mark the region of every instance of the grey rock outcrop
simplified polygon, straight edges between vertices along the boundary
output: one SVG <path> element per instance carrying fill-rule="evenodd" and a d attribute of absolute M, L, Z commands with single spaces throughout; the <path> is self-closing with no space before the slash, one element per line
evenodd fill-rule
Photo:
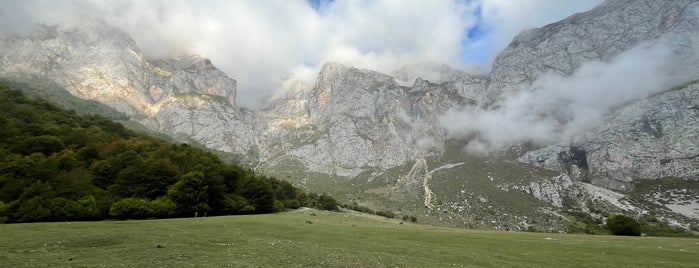
<path fill-rule="evenodd" d="M 5 75 L 15 73 L 29 73 L 44 76 L 65 86 L 72 94 L 82 98 L 97 100 L 131 116 L 138 116 L 148 113 L 151 103 L 145 92 L 138 89 L 146 89 L 149 78 L 155 75 L 151 72 L 143 72 L 147 65 L 137 46 L 127 33 L 98 21 L 81 19 L 55 26 L 40 26 L 26 38 L 15 37 L 3 38 L 0 41 L 2 48 L 2 63 L 0 63 L 0 71 Z"/>
<path fill-rule="evenodd" d="M 65 86 L 68 91 L 81 98 L 97 100 L 113 107 L 154 130 L 176 137 L 194 140 L 212 148 L 238 153 L 247 153 L 255 145 L 253 127 L 257 122 L 252 112 L 235 107 L 236 81 L 213 66 L 210 60 L 195 56 L 187 56 L 169 59 L 150 60 L 145 58 L 129 35 L 120 29 L 109 26 L 99 20 L 80 18 L 55 26 L 40 25 L 28 36 L 5 36 L 0 39 L 0 74 L 5 77 L 21 74 L 30 74 L 45 77 Z"/>
<path fill-rule="evenodd" d="M 488 82 L 488 77 L 484 75 L 475 74 L 456 69 L 446 64 L 426 63 L 420 63 L 407 65 L 392 73 L 392 76 L 400 83 L 405 86 L 412 85 L 413 81 L 420 79 L 428 80 L 431 82 L 440 84 L 444 87 L 454 91 L 464 98 L 468 105 L 485 105 L 488 101 L 486 93 L 486 86 Z"/>
<path fill-rule="evenodd" d="M 439 126 L 438 115 L 455 106 L 463 106 L 463 99 L 452 89 L 423 80 L 418 79 L 412 87 L 403 87 L 396 83 L 393 77 L 376 72 L 352 68 L 336 63 L 328 63 L 321 70 L 315 86 L 309 96 L 307 107 L 309 122 L 317 128 L 317 139 L 290 152 L 306 162 L 317 171 L 340 173 L 347 175 L 356 175 L 360 167 L 374 167 L 387 168 L 400 165 L 418 156 L 439 154 L 443 149 L 447 133 Z"/>
<path fill-rule="evenodd" d="M 636 179 L 656 179 L 669 176 L 675 176 L 687 179 L 699 179 L 699 129 L 696 106 L 698 97 L 697 82 L 689 82 L 673 88 L 659 89 L 661 93 L 629 103 L 612 111 L 601 125 L 587 131 L 583 139 L 573 144 L 562 144 L 524 153 L 518 161 L 569 174 L 573 179 L 616 190 L 631 190 Z M 525 32 L 516 37 L 510 46 L 498 56 L 491 73 L 490 93 L 493 99 L 501 100 L 520 89 L 521 85 L 529 85 L 543 74 L 550 73 L 566 76 L 571 74 L 584 63 L 593 60 L 606 61 L 642 42 L 661 43 L 672 48 L 675 56 L 690 58 L 697 56 L 692 47 L 699 33 L 699 1 L 609 1 L 591 11 L 574 15 L 563 21 Z M 699 78 L 699 72 L 686 78 L 692 79 Z"/>
<path fill-rule="evenodd" d="M 589 172 L 591 183 L 608 188 L 627 190 L 632 188 L 632 182 L 637 179 L 654 179 L 671 176 L 699 180 L 699 120 L 699 82 L 694 82 L 688 85 L 639 101 L 620 110 L 605 124 L 589 133 L 589 139 L 582 144 L 588 151 L 587 158 L 590 168 Z"/>
<path fill-rule="evenodd" d="M 589 11 L 573 15 L 561 21 L 538 28 L 525 31 L 516 36 L 509 46 L 497 56 L 489 76 L 488 95 L 496 104 L 524 86 L 529 86 L 538 78 L 544 74 L 552 73 L 563 76 L 569 76 L 583 64 L 594 60 L 607 61 L 641 43 L 650 41 L 657 42 L 667 41 L 680 47 L 692 42 L 691 38 L 695 37 L 699 24 L 697 13 L 699 6 L 697 0 L 610 0 Z"/>

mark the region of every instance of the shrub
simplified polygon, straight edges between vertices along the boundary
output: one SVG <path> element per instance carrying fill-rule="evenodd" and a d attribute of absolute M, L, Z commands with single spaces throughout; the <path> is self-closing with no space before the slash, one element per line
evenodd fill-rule
<path fill-rule="evenodd" d="M 332 211 L 337 211 L 338 209 L 338 203 L 335 199 L 328 195 L 319 195 L 317 201 L 316 208 L 323 210 Z"/>
<path fill-rule="evenodd" d="M 608 218 L 607 224 L 607 228 L 611 231 L 613 235 L 638 236 L 640 236 L 641 232 L 641 227 L 638 221 L 628 216 L 622 215 L 615 215 Z"/>
<path fill-rule="evenodd" d="M 410 221 L 414 223 L 415 222 L 417 222 L 417 218 L 415 216 L 411 215 L 403 215 L 403 218 L 402 216 L 403 221 Z"/>
<path fill-rule="evenodd" d="M 5 214 L 7 210 L 8 205 L 0 201 L 0 223 L 5 223 L 7 220 L 6 214 Z"/>
<path fill-rule="evenodd" d="M 376 211 L 376 213 L 374 214 L 388 218 L 395 218 L 395 214 L 393 212 L 389 211 Z"/>
<path fill-rule="evenodd" d="M 358 203 L 354 202 L 351 204 L 346 204 L 342 206 L 345 207 L 345 208 L 356 211 L 370 214 L 374 214 L 374 211 L 367 207 L 359 205 Z"/>
<path fill-rule="evenodd" d="M 146 199 L 138 198 L 126 198 L 113 203 L 109 211 L 109 215 L 115 218 L 120 219 L 140 219 L 149 218 L 154 216 L 155 212 L 151 205 L 150 201 Z"/>
<path fill-rule="evenodd" d="M 175 212 L 177 205 L 171 200 L 167 196 L 163 196 L 151 201 L 150 202 L 150 206 L 153 210 L 156 217 L 163 218 L 169 217 Z"/>

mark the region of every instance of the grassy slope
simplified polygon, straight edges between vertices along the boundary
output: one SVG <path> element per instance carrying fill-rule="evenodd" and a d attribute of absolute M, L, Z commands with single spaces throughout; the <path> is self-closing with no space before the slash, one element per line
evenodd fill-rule
<path fill-rule="evenodd" d="M 695 267 L 699 260 L 699 239 L 642 237 L 626 237 L 473 231 L 408 224 L 373 216 L 315 211 L 297 211 L 268 215 L 262 215 L 140 221 L 48 223 L 0 225 L 0 267 L 57 267 L 61 266 L 82 267 L 226 267 L 467 267 L 471 266 L 486 267 Z"/>
<path fill-rule="evenodd" d="M 267 163 L 260 168 L 261 172 L 287 180 L 310 191 L 328 193 L 343 203 L 355 202 L 375 210 L 389 210 L 399 215 L 416 215 L 419 222 L 444 226 L 492 229 L 495 225 L 502 229 L 514 229 L 521 222 L 526 222 L 541 230 L 559 230 L 564 223 L 539 208 L 552 208 L 551 205 L 538 200 L 532 196 L 519 191 L 503 191 L 496 185 L 508 183 L 528 184 L 533 181 L 540 181 L 557 175 L 552 172 L 520 164 L 508 159 L 492 159 L 470 156 L 462 153 L 463 144 L 454 142 L 447 145 L 447 149 L 442 155 L 425 158 L 429 169 L 433 170 L 447 164 L 464 163 L 459 166 L 434 172 L 430 181 L 430 187 L 435 196 L 433 209 L 424 208 L 424 197 L 421 185 L 410 193 L 406 193 L 398 180 L 409 173 L 415 162 L 411 160 L 404 165 L 385 170 L 367 169 L 355 178 L 351 178 L 308 172 L 299 161 L 289 158 L 279 161 Z"/>

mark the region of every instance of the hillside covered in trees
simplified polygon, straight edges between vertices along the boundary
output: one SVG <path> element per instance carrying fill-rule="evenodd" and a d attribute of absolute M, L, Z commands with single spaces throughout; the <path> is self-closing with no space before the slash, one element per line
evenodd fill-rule
<path fill-rule="evenodd" d="M 303 206 L 335 209 L 337 204 L 331 197 L 308 194 L 286 182 L 258 174 L 242 167 L 226 164 L 213 154 L 184 144 L 178 145 L 132 132 L 122 125 L 99 116 L 89 115 L 85 116 L 61 109 L 43 100 L 29 98 L 21 92 L 0 84 L 0 175 L 0 222 L 19 222 L 118 219 L 158 218 L 200 215 L 219 215 L 273 212 Z"/>

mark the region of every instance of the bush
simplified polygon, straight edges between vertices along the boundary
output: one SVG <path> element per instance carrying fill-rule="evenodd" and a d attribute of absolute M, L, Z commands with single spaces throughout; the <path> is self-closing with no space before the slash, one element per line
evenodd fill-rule
<path fill-rule="evenodd" d="M 155 212 L 151 205 L 150 201 L 146 199 L 136 198 L 126 198 L 113 203 L 109 211 L 109 215 L 115 218 L 120 219 L 140 219 L 149 218 L 154 216 Z"/>
<path fill-rule="evenodd" d="M 345 208 L 356 211 L 370 214 L 374 214 L 374 211 L 367 207 L 359 205 L 358 203 L 354 202 L 351 204 L 346 204 L 342 206 L 345 207 Z"/>
<path fill-rule="evenodd" d="M 6 214 L 5 214 L 7 210 L 8 205 L 1 201 L 0 202 L 0 223 L 5 223 L 7 220 Z"/>
<path fill-rule="evenodd" d="M 151 201 L 150 202 L 150 206 L 153 210 L 156 217 L 163 218 L 170 217 L 175 211 L 178 205 L 176 204 L 166 196 L 163 196 Z"/>
<path fill-rule="evenodd" d="M 315 207 L 318 209 L 330 211 L 337 211 L 339 206 L 338 202 L 335 199 L 328 195 L 321 195 L 317 197 L 317 202 Z"/>
<path fill-rule="evenodd" d="M 641 227 L 638 221 L 628 216 L 622 215 L 615 215 L 608 218 L 606 226 L 611 231 L 613 235 L 637 236 L 641 236 Z"/>
<path fill-rule="evenodd" d="M 415 216 L 411 215 L 403 215 L 403 218 L 402 216 L 403 221 L 410 221 L 414 223 L 415 222 L 417 222 L 417 218 Z"/>
<path fill-rule="evenodd" d="M 388 218 L 395 218 L 395 214 L 393 212 L 389 211 L 376 211 L 376 213 L 374 214 Z"/>

